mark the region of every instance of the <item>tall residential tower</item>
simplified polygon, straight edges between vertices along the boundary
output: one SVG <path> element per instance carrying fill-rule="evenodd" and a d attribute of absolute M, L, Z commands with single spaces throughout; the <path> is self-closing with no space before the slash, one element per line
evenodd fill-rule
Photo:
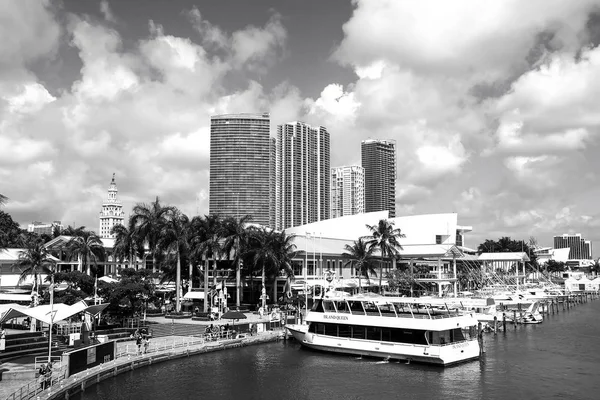
<path fill-rule="evenodd" d="M 353 166 L 344 166 L 331 169 L 331 218 L 335 218 L 350 215 L 365 213 L 364 200 L 364 168 L 355 165 Z"/>
<path fill-rule="evenodd" d="M 370 140 L 361 141 L 361 159 L 364 170 L 365 188 L 365 212 L 389 211 L 389 219 L 396 216 L 395 196 L 396 194 L 396 145 L 395 141 L 389 140 Z"/>
<path fill-rule="evenodd" d="M 114 173 L 109 187 L 107 200 L 102 205 L 102 209 L 99 215 L 99 238 L 113 238 L 116 236 L 111 233 L 113 227 L 117 225 L 123 225 L 125 213 L 122 209 L 122 205 L 117 196 L 118 192 L 115 181 L 115 175 Z"/>
<path fill-rule="evenodd" d="M 592 245 L 591 241 L 583 239 L 580 233 L 574 235 L 566 234 L 558 236 L 554 236 L 554 249 L 568 248 L 570 249 L 568 258 L 573 260 L 576 259 L 592 259 Z"/>
<path fill-rule="evenodd" d="M 290 227 L 302 225 L 330 218 L 330 135 L 323 126 L 314 127 L 302 122 L 290 122 L 277 126 L 276 159 L 276 229 L 281 230 Z"/>
<path fill-rule="evenodd" d="M 237 218 L 247 214 L 252 215 L 252 222 L 273 228 L 273 219 L 272 177 L 270 172 L 273 168 L 272 153 L 272 141 L 270 137 L 270 117 L 268 113 L 258 114 L 243 113 L 211 116 L 210 158 L 209 213 L 226 217 L 233 216 Z"/>

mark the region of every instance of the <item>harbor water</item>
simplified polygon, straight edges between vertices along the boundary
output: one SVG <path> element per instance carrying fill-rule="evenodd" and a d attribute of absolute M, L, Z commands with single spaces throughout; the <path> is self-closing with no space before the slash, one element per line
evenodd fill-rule
<path fill-rule="evenodd" d="M 278 399 L 480 399 L 600 399 L 600 301 L 596 300 L 553 315 L 546 315 L 544 323 L 537 325 L 507 325 L 507 332 L 485 333 L 485 354 L 480 360 L 446 368 L 425 365 L 390 362 L 374 359 L 324 353 L 304 349 L 293 340 L 222 351 L 161 363 L 120 375 L 88 388 L 83 392 L 71 397 L 80 400 L 153 399 Z"/>

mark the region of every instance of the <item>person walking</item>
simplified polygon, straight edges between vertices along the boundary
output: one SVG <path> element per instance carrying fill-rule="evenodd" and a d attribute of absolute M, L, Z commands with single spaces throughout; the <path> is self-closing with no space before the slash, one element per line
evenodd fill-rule
<path fill-rule="evenodd" d="M 139 332 L 137 330 L 134 336 L 136 342 L 137 348 L 137 355 L 141 355 L 142 351 L 142 336 Z"/>
<path fill-rule="evenodd" d="M 0 351 L 5 351 L 6 345 L 6 332 L 3 326 L 0 331 Z"/>
<path fill-rule="evenodd" d="M 147 354 L 148 353 L 149 345 L 149 337 L 148 335 L 144 335 L 143 340 L 143 354 Z"/>

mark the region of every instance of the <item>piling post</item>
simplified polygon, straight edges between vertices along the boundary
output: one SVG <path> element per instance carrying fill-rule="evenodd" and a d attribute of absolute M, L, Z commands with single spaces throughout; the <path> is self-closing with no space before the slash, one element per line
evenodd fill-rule
<path fill-rule="evenodd" d="M 480 322 L 478 322 L 478 336 L 479 352 L 480 356 L 484 353 L 483 342 L 483 332 L 482 323 Z"/>
<path fill-rule="evenodd" d="M 506 332 L 506 315 L 503 311 L 502 315 L 502 319 L 503 331 Z"/>
<path fill-rule="evenodd" d="M 513 310 L 513 324 L 516 329 L 517 321 L 517 311 L 515 310 Z"/>
<path fill-rule="evenodd" d="M 497 333 L 497 327 L 498 321 L 497 316 L 494 316 L 494 335 L 498 334 Z"/>

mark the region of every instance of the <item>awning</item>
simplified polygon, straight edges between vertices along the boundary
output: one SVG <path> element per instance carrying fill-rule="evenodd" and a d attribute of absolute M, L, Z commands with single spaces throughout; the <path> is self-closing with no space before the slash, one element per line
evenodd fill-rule
<path fill-rule="evenodd" d="M 79 313 L 88 311 L 93 314 L 99 312 L 109 304 L 104 304 L 92 306 L 88 306 L 83 300 L 70 306 L 62 303 L 50 305 L 42 305 L 37 307 L 20 309 L 14 308 L 10 308 L 0 319 L 0 323 L 15 318 L 26 316 L 39 320 L 47 324 L 59 322 Z"/>
<path fill-rule="evenodd" d="M 192 300 L 196 299 L 197 300 L 202 300 L 205 298 L 204 293 L 203 291 L 188 291 L 183 297 L 184 299 L 188 299 Z"/>

